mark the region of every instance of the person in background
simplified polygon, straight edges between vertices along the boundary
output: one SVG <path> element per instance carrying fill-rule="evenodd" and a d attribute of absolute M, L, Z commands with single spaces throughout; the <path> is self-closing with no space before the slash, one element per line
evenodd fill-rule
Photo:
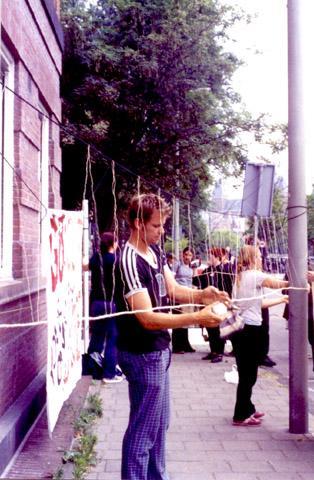
<path fill-rule="evenodd" d="M 230 265 L 233 269 L 235 262 L 235 257 L 232 253 L 231 248 L 230 246 L 226 246 L 225 248 L 226 252 L 226 257 Z"/>
<path fill-rule="evenodd" d="M 313 299 L 313 287 L 312 283 L 314 282 L 314 271 L 308 271 L 307 278 L 309 282 L 308 305 L 308 340 L 310 344 L 312 352 L 312 367 L 314 372 L 314 322 Z M 289 322 L 289 305 L 287 304 L 284 311 L 283 316 Z M 284 277 L 287 278 L 287 273 Z"/>
<path fill-rule="evenodd" d="M 209 285 L 211 285 L 219 289 L 219 290 L 227 292 L 231 298 L 234 275 L 232 267 L 229 261 L 227 252 L 224 248 L 216 247 L 212 247 L 209 251 L 209 267 L 203 271 L 203 272 L 200 276 L 201 287 L 204 288 Z M 201 359 L 205 360 L 209 360 L 213 363 L 218 363 L 222 362 L 223 358 L 225 344 L 225 340 L 220 337 L 220 331 L 218 326 L 217 328 L 207 329 L 208 339 L 210 348 L 210 352 Z"/>
<path fill-rule="evenodd" d="M 233 425 L 238 426 L 259 426 L 265 413 L 257 411 L 251 399 L 253 388 L 256 382 L 260 357 L 261 339 L 260 333 L 262 322 L 261 310 L 263 305 L 263 288 L 282 289 L 289 287 L 289 281 L 275 279 L 262 271 L 262 260 L 259 248 L 251 245 L 246 245 L 240 249 L 237 264 L 237 277 L 233 289 L 233 301 L 240 309 L 240 314 L 245 324 L 243 329 L 234 333 L 232 338 L 239 378 L 233 418 Z M 283 296 L 276 299 L 264 302 L 264 306 L 272 306 L 287 301 L 287 296 Z"/>
<path fill-rule="evenodd" d="M 169 423 L 169 367 L 171 362 L 170 335 L 167 328 L 187 327 L 192 324 L 202 324 L 208 327 L 218 325 L 225 316 L 214 314 L 212 309 L 216 302 L 229 302 L 228 295 L 224 292 L 220 292 L 212 286 L 204 290 L 192 289 L 177 283 L 166 262 L 165 256 L 159 245 L 164 229 L 164 225 L 171 212 L 170 206 L 159 196 L 152 194 L 136 195 L 131 201 L 128 213 L 128 218 L 131 231 L 129 239 L 126 243 L 120 259 L 120 268 L 116 270 L 117 276 L 116 298 L 118 311 L 125 313 L 117 317 L 118 335 L 118 354 L 119 364 L 129 384 L 130 413 L 128 426 L 124 436 L 122 450 L 122 480 L 168 480 L 165 462 L 165 445 L 166 433 Z M 163 308 L 170 305 L 169 301 L 173 303 L 194 303 L 207 305 L 202 309 L 192 313 L 173 314 Z"/>
<path fill-rule="evenodd" d="M 117 246 L 114 236 L 111 232 L 103 232 L 100 236 L 100 251 L 94 253 L 89 262 L 89 268 L 91 272 L 90 313 L 90 317 L 97 317 L 105 314 L 109 315 L 116 312 L 116 307 L 114 301 L 114 271 L 116 259 L 115 253 Z M 99 366 L 97 377 L 99 376 L 104 383 L 120 383 L 123 379 L 120 368 L 117 365 L 117 345 L 116 347 L 117 333 L 116 322 L 115 318 L 108 317 L 108 318 L 97 320 L 91 320 L 91 336 L 88 349 L 88 356 Z"/>
<path fill-rule="evenodd" d="M 191 267 L 191 263 L 194 255 L 192 249 L 189 247 L 185 247 L 182 253 L 182 261 L 176 264 L 173 270 L 176 280 L 178 284 L 192 288 L 193 268 Z M 188 328 L 177 328 L 172 330 L 172 343 L 173 353 L 181 354 L 188 353 L 192 353 L 196 351 L 191 345 L 189 341 L 188 334 Z M 180 313 L 192 313 L 194 309 L 193 306 L 186 306 L 175 312 Z"/>
<path fill-rule="evenodd" d="M 170 252 L 168 252 L 166 256 L 167 265 L 168 265 L 172 272 L 175 266 L 176 261 L 176 257 Z"/>
<path fill-rule="evenodd" d="M 261 339 L 260 350 L 260 356 L 259 365 L 265 367 L 271 368 L 275 366 L 276 362 L 269 356 L 270 338 L 269 327 L 269 319 L 270 321 L 269 313 L 269 309 L 265 307 L 261 310 L 262 320 L 262 327 L 260 330 Z M 262 263 L 263 269 L 267 269 L 267 256 L 268 254 L 266 246 L 266 242 L 257 240 L 257 246 L 261 253 Z M 255 240 L 253 235 L 248 235 L 245 239 L 245 243 L 248 245 L 254 246 Z"/>

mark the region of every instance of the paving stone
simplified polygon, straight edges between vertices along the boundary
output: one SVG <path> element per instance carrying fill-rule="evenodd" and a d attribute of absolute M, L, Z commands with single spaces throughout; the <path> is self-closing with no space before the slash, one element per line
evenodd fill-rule
<path fill-rule="evenodd" d="M 224 370 L 231 369 L 234 359 L 214 365 L 200 360 L 207 350 L 200 346 L 195 354 L 191 355 L 174 356 L 171 368 L 171 416 L 170 428 L 167 437 L 167 467 L 170 480 L 314 480 L 314 438 L 311 433 L 304 435 L 293 435 L 288 432 L 289 418 L 289 400 L 288 389 L 284 379 L 275 371 L 261 370 L 254 391 L 254 401 L 259 408 L 268 414 L 260 427 L 237 428 L 231 425 L 236 392 L 236 386 L 226 383 L 223 379 Z M 89 386 L 91 392 L 99 392 L 103 402 L 104 415 L 95 423 L 93 430 L 98 438 L 96 449 L 98 464 L 91 468 L 85 480 L 120 480 L 121 456 L 122 440 L 128 419 L 129 411 L 127 381 L 108 386 L 98 383 Z M 34 437 L 27 442 L 19 457 L 19 465 L 24 467 L 18 471 L 12 468 L 12 478 L 26 479 L 28 475 L 36 475 L 41 472 L 55 469 L 54 457 L 46 459 L 45 470 L 40 470 L 31 454 L 36 448 L 38 457 L 43 460 L 49 441 L 42 433 L 46 431 L 46 425 L 41 425 L 41 432 L 38 439 Z M 314 425 L 314 417 L 310 414 L 309 425 Z M 41 437 L 42 457 L 38 443 Z M 34 480 L 42 477 L 30 476 Z"/>

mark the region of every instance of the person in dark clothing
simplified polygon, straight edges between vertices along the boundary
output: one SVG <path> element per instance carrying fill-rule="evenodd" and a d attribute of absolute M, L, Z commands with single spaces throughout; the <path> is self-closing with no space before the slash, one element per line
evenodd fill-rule
<path fill-rule="evenodd" d="M 199 280 L 201 288 L 205 288 L 206 286 L 211 285 L 217 288 L 221 291 L 226 291 L 231 298 L 234 275 L 232 267 L 228 259 L 227 251 L 223 248 L 213 247 L 209 251 L 209 267 L 203 271 L 203 273 L 199 276 Z M 210 352 L 201 359 L 205 360 L 209 360 L 213 363 L 218 363 L 222 361 L 224 352 L 225 340 L 220 337 L 220 332 L 219 327 L 215 328 L 207 329 Z"/>
<path fill-rule="evenodd" d="M 228 295 L 224 292 L 220 292 L 213 287 L 208 287 L 204 290 L 193 289 L 177 283 L 166 262 L 165 256 L 159 245 L 165 222 L 171 211 L 170 206 L 159 196 L 152 194 L 142 194 L 134 197 L 131 201 L 128 216 L 131 234 L 122 251 L 117 277 L 116 299 L 118 311 L 124 313 L 117 317 L 118 335 L 118 354 L 119 364 L 129 384 L 130 415 L 127 429 L 124 436 L 122 448 L 122 466 L 121 479 L 126 480 L 168 480 L 165 462 L 165 445 L 166 433 L 169 423 L 169 369 L 171 361 L 170 336 L 168 328 L 186 327 L 193 324 L 203 324 L 208 327 L 219 325 L 224 316 L 215 315 L 212 310 L 214 301 L 228 302 Z M 192 313 L 176 314 L 169 312 L 170 301 L 174 303 L 196 303 L 207 305 L 202 309 Z"/>
<path fill-rule="evenodd" d="M 89 262 L 89 268 L 91 272 L 90 313 L 90 317 L 96 317 L 117 312 L 114 300 L 113 284 L 114 280 L 114 272 L 116 260 L 115 252 L 117 244 L 114 240 L 114 235 L 110 232 L 103 232 L 100 237 L 100 252 L 95 252 Z M 91 336 L 87 354 L 100 368 L 96 367 L 94 377 L 101 378 L 104 383 L 119 383 L 123 378 L 117 366 L 117 330 L 115 318 L 108 317 L 100 320 L 93 320 L 91 326 Z"/>
<path fill-rule="evenodd" d="M 310 290 L 308 294 L 308 340 L 310 344 L 312 350 L 312 354 L 313 370 L 314 372 L 314 318 L 313 305 L 313 301 L 312 282 L 314 282 L 314 272 L 309 270 L 308 275 L 308 279 L 310 283 Z M 284 311 L 283 316 L 286 320 L 289 320 L 289 306 L 288 303 L 285 307 Z M 287 279 L 289 275 L 285 274 L 285 279 Z"/>
<path fill-rule="evenodd" d="M 308 281 L 309 279 L 311 289 L 310 290 L 308 300 L 308 337 L 310 345 L 311 345 L 312 352 L 313 372 L 314 370 L 314 314 L 313 307 L 314 309 L 313 302 L 313 292 L 314 272 L 309 270 L 308 275 Z"/>

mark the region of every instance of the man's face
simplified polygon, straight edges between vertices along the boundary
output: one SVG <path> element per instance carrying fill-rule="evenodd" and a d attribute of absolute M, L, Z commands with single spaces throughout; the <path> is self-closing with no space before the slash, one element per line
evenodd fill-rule
<path fill-rule="evenodd" d="M 143 240 L 147 245 L 153 244 L 157 244 L 160 240 L 161 237 L 164 233 L 164 226 L 166 219 L 164 216 L 162 216 L 159 210 L 154 210 L 154 211 L 150 219 L 145 224 L 141 222 L 139 231 L 142 242 Z"/>

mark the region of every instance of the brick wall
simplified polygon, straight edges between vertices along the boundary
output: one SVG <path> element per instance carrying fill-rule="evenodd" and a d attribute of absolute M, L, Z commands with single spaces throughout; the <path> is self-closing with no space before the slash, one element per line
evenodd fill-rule
<path fill-rule="evenodd" d="M 40 221 L 41 203 L 40 205 L 41 189 L 39 178 L 39 154 L 41 147 L 41 125 L 39 112 L 15 96 L 14 107 L 14 168 L 13 255 L 13 279 L 7 282 L 0 280 L 0 323 L 12 324 L 46 320 L 46 309 L 44 284 L 41 268 Z M 54 30 L 54 24 L 45 5 L 50 2 L 49 8 L 54 5 L 53 0 L 8 0 L 1 0 L 1 17 L 2 35 L 6 46 L 15 59 L 15 92 L 37 108 L 41 103 L 54 120 L 61 121 L 61 102 L 59 96 L 59 88 L 62 60 L 60 38 Z M 5 415 L 40 372 L 46 364 L 47 348 L 47 336 L 46 325 L 1 330 L 0 341 L 1 354 L 0 359 L 1 378 L 0 387 L 0 417 Z M 61 155 L 58 125 L 49 123 L 49 207 L 61 208 L 60 187 Z M 60 2 L 55 2 L 58 9 Z"/>
<path fill-rule="evenodd" d="M 1 380 L 0 385 L 0 416 L 4 414 L 8 408 L 13 404 L 12 400 L 18 398 L 31 382 L 38 373 L 46 364 L 47 350 L 47 338 L 46 325 L 34 326 L 36 327 L 27 328 L 23 327 L 19 328 L 3 330 L 0 337 L 0 346 L 2 354 L 0 357 Z M 36 321 L 45 318 L 45 294 L 43 290 L 39 295 L 37 293 L 31 293 L 22 298 L 7 303 L 4 308 L 11 313 L 6 318 L 6 323 L 12 324 Z"/>

